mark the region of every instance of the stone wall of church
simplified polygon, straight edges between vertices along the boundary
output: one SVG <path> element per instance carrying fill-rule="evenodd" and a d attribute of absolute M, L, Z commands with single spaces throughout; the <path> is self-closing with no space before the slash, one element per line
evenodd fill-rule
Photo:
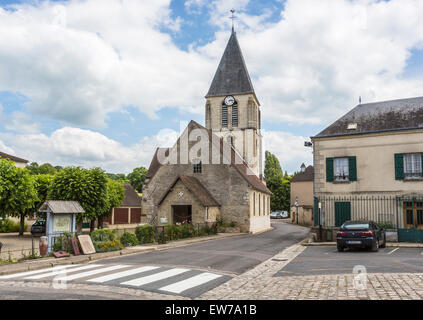
<path fill-rule="evenodd" d="M 250 232 L 250 223 L 249 188 L 247 183 L 231 165 L 203 165 L 202 173 L 198 174 L 193 174 L 193 166 L 189 164 L 187 165 L 162 165 L 153 178 L 143 189 L 143 212 L 153 216 L 158 213 L 162 214 L 164 209 L 158 210 L 157 204 L 160 200 L 168 188 L 175 180 L 180 175 L 195 176 L 221 205 L 220 213 L 224 220 L 228 222 L 234 221 L 244 232 Z M 165 205 L 170 209 L 170 202 Z M 203 211 L 203 220 L 205 215 Z M 161 207 L 165 207 L 163 203 Z"/>
<path fill-rule="evenodd" d="M 185 186 L 181 181 L 178 181 L 175 186 L 174 186 L 160 206 L 158 208 L 158 216 L 160 222 L 160 218 L 168 218 L 168 224 L 174 224 L 172 206 L 175 205 L 192 205 L 192 224 L 202 223 L 205 221 L 205 217 L 206 209 L 196 198 Z"/>

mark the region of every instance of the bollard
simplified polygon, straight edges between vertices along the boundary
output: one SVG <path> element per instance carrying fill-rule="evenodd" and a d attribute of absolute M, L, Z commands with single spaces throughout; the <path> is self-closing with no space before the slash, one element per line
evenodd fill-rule
<path fill-rule="evenodd" d="M 40 250 L 40 254 L 42 257 L 46 257 L 47 256 L 48 244 L 48 237 L 44 236 L 43 236 L 41 237 L 40 238 L 39 248 Z"/>

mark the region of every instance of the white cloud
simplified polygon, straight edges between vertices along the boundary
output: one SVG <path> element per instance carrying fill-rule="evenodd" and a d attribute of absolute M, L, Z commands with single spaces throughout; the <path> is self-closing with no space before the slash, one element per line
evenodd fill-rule
<path fill-rule="evenodd" d="M 421 95 L 422 79 L 403 79 L 402 74 L 412 48 L 423 47 L 423 2 L 416 0 L 392 0 L 388 2 L 373 0 L 320 0 L 287 0 L 279 22 L 267 23 L 272 7 L 257 16 L 247 14 L 248 0 L 216 0 L 211 2 L 200 0 L 189 0 L 185 2 L 186 9 L 205 8 L 209 9 L 211 23 L 221 28 L 216 34 L 216 40 L 202 47 L 192 48 L 187 52 L 179 49 L 169 35 L 159 31 L 162 26 L 179 33 L 181 18 L 171 19 L 170 0 L 144 1 L 94 0 L 78 1 L 74 0 L 60 4 L 42 1 L 38 6 L 18 5 L 15 11 L 0 10 L 0 89 L 22 93 L 30 99 L 27 105 L 32 112 L 73 124 L 95 128 L 104 126 L 109 114 L 132 104 L 153 118 L 156 111 L 164 107 L 175 107 L 187 112 L 202 113 L 204 102 L 203 96 L 207 91 L 229 35 L 229 9 L 236 7 L 238 36 L 259 98 L 262 102 L 264 119 L 280 123 L 328 123 L 358 103 L 358 96 L 363 96 L 363 102 Z"/>
<path fill-rule="evenodd" d="M 6 145 L 1 139 L 0 141 L 0 152 L 3 152 L 11 155 L 15 155 L 14 150 Z"/>
<path fill-rule="evenodd" d="M 7 130 L 13 131 L 21 133 L 32 133 L 39 132 L 40 130 L 40 124 L 33 121 L 33 119 L 27 114 L 23 112 L 13 112 L 10 117 L 6 120 L 4 125 Z"/>
<path fill-rule="evenodd" d="M 283 171 L 287 171 L 289 173 L 293 173 L 298 170 L 303 162 L 308 166 L 313 164 L 312 148 L 304 147 L 304 142 L 309 140 L 308 138 L 294 135 L 292 133 L 280 131 L 265 131 L 263 134 L 264 148 L 263 152 L 268 151 L 276 155 L 281 165 Z"/>
<path fill-rule="evenodd" d="M 98 166 L 110 172 L 129 173 L 134 168 L 140 166 L 144 166 L 148 167 L 157 146 L 172 146 L 179 134 L 175 131 L 168 129 L 161 130 L 158 134 L 151 137 L 145 137 L 137 143 L 131 146 L 126 146 L 97 132 L 70 127 L 65 127 L 55 131 L 50 135 L 40 134 L 0 134 L 0 138 L 9 142 L 20 155 L 25 157 L 31 162 L 50 163 L 54 165 L 59 165 L 66 166 L 70 165 L 83 166 L 88 168 Z M 0 139 L 0 149 L 4 146 Z"/>

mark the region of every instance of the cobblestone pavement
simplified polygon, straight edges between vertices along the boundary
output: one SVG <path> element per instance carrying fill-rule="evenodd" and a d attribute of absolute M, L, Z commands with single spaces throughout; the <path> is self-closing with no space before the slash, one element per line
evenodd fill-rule
<path fill-rule="evenodd" d="M 250 300 L 266 300 L 270 299 L 283 300 L 356 300 L 360 299 L 375 300 L 423 299 L 423 273 L 378 273 L 363 275 L 350 274 L 273 277 L 273 275 L 304 251 L 305 247 L 299 244 L 292 246 L 247 272 L 202 295 L 197 299 L 208 299 L 229 300 L 233 299 Z"/>

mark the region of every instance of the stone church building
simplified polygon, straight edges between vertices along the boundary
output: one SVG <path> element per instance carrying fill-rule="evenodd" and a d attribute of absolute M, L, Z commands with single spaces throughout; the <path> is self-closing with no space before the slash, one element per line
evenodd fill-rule
<path fill-rule="evenodd" d="M 232 29 L 232 33 L 209 90 L 206 96 L 205 115 L 205 127 L 192 120 L 172 148 L 158 148 L 151 162 L 143 189 L 142 212 L 146 214 L 151 224 L 173 224 L 188 221 L 192 223 L 213 222 L 220 218 L 227 223 L 235 222 L 243 232 L 256 233 L 270 228 L 270 191 L 263 180 L 261 121 L 260 104 L 254 90 L 238 41 L 236 34 Z"/>

